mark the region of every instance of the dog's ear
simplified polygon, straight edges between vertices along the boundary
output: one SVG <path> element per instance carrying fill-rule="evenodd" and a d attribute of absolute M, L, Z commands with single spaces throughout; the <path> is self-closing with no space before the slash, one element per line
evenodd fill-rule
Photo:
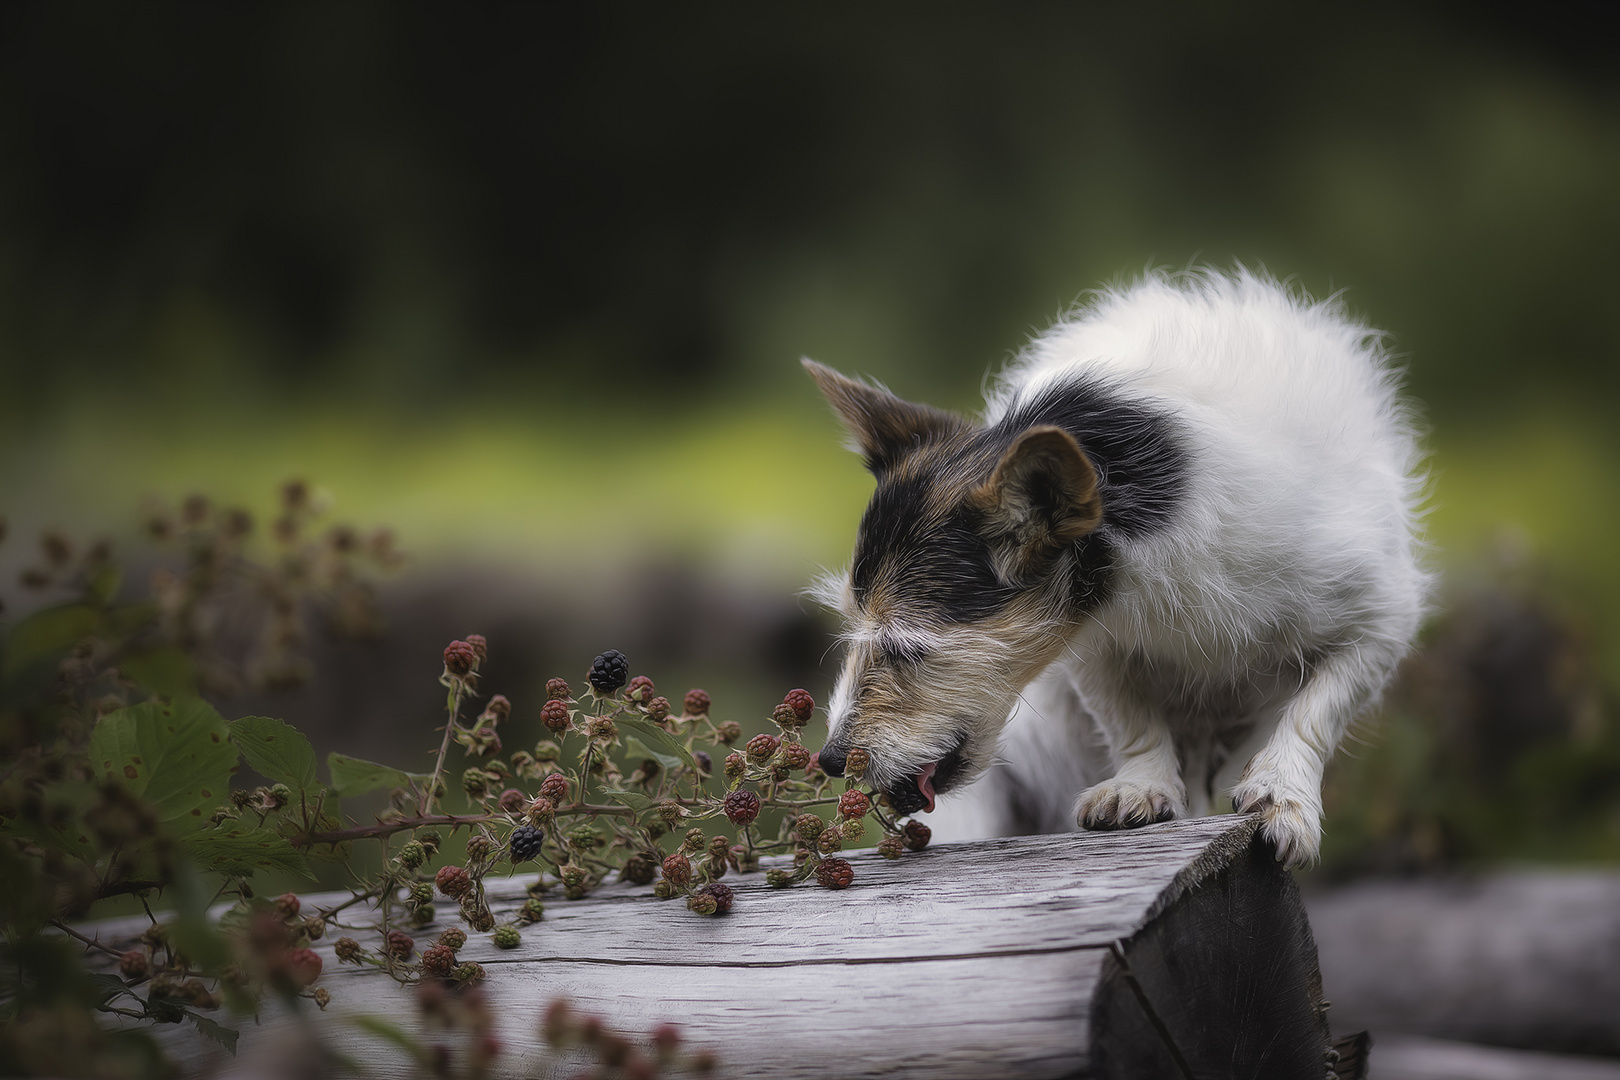
<path fill-rule="evenodd" d="M 853 448 L 863 455 L 867 468 L 874 473 L 880 473 L 924 441 L 966 426 L 960 418 L 929 406 L 904 401 L 882 388 L 852 379 L 809 359 L 803 359 L 802 364 L 815 381 L 854 440 Z"/>
<path fill-rule="evenodd" d="M 1070 544 L 1099 527 L 1103 513 L 1094 467 L 1074 437 L 1058 426 L 1042 425 L 1023 431 L 1001 457 L 989 479 L 970 492 L 969 503 L 982 514 L 987 537 L 997 551 L 998 568 L 1006 579 L 1018 581 L 1038 571 Z"/>

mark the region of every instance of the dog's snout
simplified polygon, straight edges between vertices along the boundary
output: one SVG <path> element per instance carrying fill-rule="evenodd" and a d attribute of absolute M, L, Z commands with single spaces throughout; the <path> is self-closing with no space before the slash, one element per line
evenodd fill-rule
<path fill-rule="evenodd" d="M 837 778 L 843 776 L 847 757 L 847 750 L 835 746 L 829 743 L 820 750 L 818 760 L 820 767 L 828 776 Z"/>

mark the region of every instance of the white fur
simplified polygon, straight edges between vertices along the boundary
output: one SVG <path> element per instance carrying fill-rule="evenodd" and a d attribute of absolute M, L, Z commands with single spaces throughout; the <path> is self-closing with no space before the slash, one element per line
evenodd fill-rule
<path fill-rule="evenodd" d="M 1238 808 L 1258 810 L 1281 859 L 1292 866 L 1314 859 L 1319 847 L 1322 771 L 1353 719 L 1373 704 L 1414 638 L 1429 589 L 1418 530 L 1423 488 L 1416 438 L 1379 335 L 1349 318 L 1338 302 L 1315 302 L 1268 278 L 1242 271 L 1149 276 L 1128 287 L 1108 290 L 1043 333 L 1009 366 L 988 395 L 987 424 L 1046 386 L 1093 378 L 1175 417 L 1193 472 L 1172 526 L 1132 540 L 1101 527 L 1118 552 L 1112 597 L 1071 634 L 1065 652 L 1021 697 L 1002 740 L 1003 767 L 940 808 L 941 836 L 1009 832 L 1016 820 L 1045 827 L 1077 817 L 1056 812 L 1051 800 L 1087 784 L 1072 814 L 1109 816 L 1168 803 L 1177 813 L 1209 812 L 1212 796 L 1228 786 Z M 1223 763 L 1219 735 L 1235 738 L 1252 728 L 1247 744 Z M 1098 759 L 1099 741 L 1111 749 L 1113 777 Z"/>

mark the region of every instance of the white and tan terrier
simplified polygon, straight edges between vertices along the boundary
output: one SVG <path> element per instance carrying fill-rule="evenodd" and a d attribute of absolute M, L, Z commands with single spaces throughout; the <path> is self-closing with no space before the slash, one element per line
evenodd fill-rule
<path fill-rule="evenodd" d="M 877 480 L 848 569 L 811 589 L 846 619 L 847 655 L 831 701 L 823 767 L 839 776 L 850 748 L 868 750 L 867 776 L 901 812 L 934 811 L 936 795 L 968 789 L 940 805 L 936 832 L 949 838 L 1136 826 L 1212 811 L 1218 793 L 1262 817 L 1263 832 L 1288 867 L 1312 862 L 1320 851 L 1322 772 L 1351 723 L 1374 703 L 1414 638 L 1430 583 L 1419 557 L 1420 452 L 1378 334 L 1348 318 L 1339 303 L 1315 303 L 1273 280 L 1242 271 L 1148 276 L 1131 287 L 1107 291 L 1036 338 L 992 388 L 982 422 L 967 421 L 805 361 Z"/>

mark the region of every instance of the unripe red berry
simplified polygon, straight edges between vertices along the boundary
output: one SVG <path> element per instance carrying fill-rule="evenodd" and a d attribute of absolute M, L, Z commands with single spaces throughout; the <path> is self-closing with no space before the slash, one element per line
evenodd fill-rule
<path fill-rule="evenodd" d="M 796 712 L 792 707 L 784 702 L 776 706 L 772 714 L 772 721 L 787 730 L 797 730 L 802 725 Z"/>
<path fill-rule="evenodd" d="M 794 831 L 803 842 L 810 843 L 816 841 L 825 830 L 826 824 L 824 820 L 813 814 L 804 814 L 796 818 L 794 824 Z"/>
<path fill-rule="evenodd" d="M 435 883 L 442 894 L 454 899 L 460 899 L 473 890 L 472 878 L 462 866 L 448 865 L 439 869 L 435 877 Z"/>
<path fill-rule="evenodd" d="M 908 821 L 903 830 L 902 839 L 906 847 L 914 851 L 921 851 L 926 847 L 931 839 L 932 832 L 928 826 L 918 821 Z"/>
<path fill-rule="evenodd" d="M 807 722 L 811 718 L 815 704 L 814 699 L 806 690 L 801 688 L 792 690 L 785 696 L 784 703 L 790 706 L 796 714 L 801 724 Z"/>
<path fill-rule="evenodd" d="M 723 745 L 730 746 L 742 737 L 742 728 L 736 721 L 726 721 L 717 726 L 717 736 Z"/>
<path fill-rule="evenodd" d="M 361 952 L 361 946 L 357 940 L 347 937 L 341 937 L 334 942 L 334 952 L 339 961 L 350 962 L 358 962 Z"/>
<path fill-rule="evenodd" d="M 509 718 L 511 707 L 509 699 L 504 695 L 497 694 L 490 699 L 484 711 L 484 715 L 491 719 L 495 723 L 501 723 Z"/>
<path fill-rule="evenodd" d="M 529 801 L 528 796 L 518 789 L 509 788 L 502 791 L 498 799 L 498 805 L 500 809 L 508 813 L 519 813 Z"/>
<path fill-rule="evenodd" d="M 469 674 L 477 667 L 479 660 L 478 654 L 472 645 L 465 641 L 457 640 L 451 642 L 445 649 L 443 655 L 445 670 L 452 676 L 463 677 Z"/>
<path fill-rule="evenodd" d="M 670 703 L 666 697 L 656 696 L 647 702 L 646 714 L 649 719 L 655 722 L 662 722 L 669 716 L 671 709 Z"/>
<path fill-rule="evenodd" d="M 415 943 L 413 938 L 399 930 L 390 930 L 386 936 L 385 941 L 385 950 L 389 955 L 401 960 L 408 960 L 414 950 Z"/>
<path fill-rule="evenodd" d="M 650 701 L 653 695 L 654 687 L 653 681 L 648 677 L 641 674 L 631 679 L 625 693 L 625 697 L 634 702 L 645 702 Z"/>
<path fill-rule="evenodd" d="M 733 782 L 744 776 L 746 769 L 746 761 L 743 755 L 732 751 L 724 760 L 724 770 L 728 782 Z"/>
<path fill-rule="evenodd" d="M 765 762 L 775 753 L 780 741 L 774 736 L 767 734 L 763 734 L 753 737 L 746 745 L 745 750 L 748 757 L 755 762 Z"/>
<path fill-rule="evenodd" d="M 712 703 L 710 697 L 706 691 L 694 688 L 687 692 L 684 699 L 684 709 L 686 715 L 694 717 L 708 716 Z"/>
<path fill-rule="evenodd" d="M 824 887 L 835 890 L 843 889 L 850 885 L 854 877 L 853 868 L 849 862 L 841 858 L 826 858 L 821 861 L 816 870 L 816 876 L 819 883 Z"/>
<path fill-rule="evenodd" d="M 878 855 L 891 860 L 900 858 L 903 852 L 903 844 L 901 838 L 897 835 L 891 834 L 884 837 L 877 846 Z"/>
<path fill-rule="evenodd" d="M 734 902 L 734 891 L 728 886 L 714 881 L 698 888 L 695 892 L 694 896 L 708 897 L 713 899 L 716 908 L 711 912 L 703 912 L 707 914 L 725 914 L 731 910 Z"/>
<path fill-rule="evenodd" d="M 869 753 L 865 748 L 857 747 L 852 749 L 847 753 L 844 770 L 846 776 L 853 779 L 861 777 L 866 771 L 870 763 Z"/>
<path fill-rule="evenodd" d="M 862 817 L 870 810 L 870 799 L 866 794 L 858 790 L 851 790 L 843 793 L 839 800 L 838 806 L 840 814 L 849 819 L 857 819 Z"/>
<path fill-rule="evenodd" d="M 724 806 L 725 815 L 733 824 L 741 826 L 750 824 L 758 817 L 761 807 L 761 799 L 757 793 L 744 789 L 739 789 L 728 794 L 725 799 Z"/>
<path fill-rule="evenodd" d="M 289 920 L 299 915 L 301 908 L 301 903 L 299 899 L 294 893 L 289 892 L 283 894 L 275 900 L 274 907 L 277 915 Z"/>
<path fill-rule="evenodd" d="M 466 933 L 459 928 L 453 927 L 447 929 L 440 934 L 437 943 L 454 952 L 465 946 L 467 939 Z"/>
<path fill-rule="evenodd" d="M 571 793 L 571 784 L 567 777 L 555 772 L 544 779 L 539 787 L 539 795 L 552 801 L 554 805 L 561 805 L 567 802 Z"/>
<path fill-rule="evenodd" d="M 842 829 L 838 827 L 828 827 L 818 837 L 816 844 L 817 850 L 824 854 L 830 854 L 841 849 L 843 841 Z"/>
<path fill-rule="evenodd" d="M 809 765 L 811 754 L 808 748 L 801 743 L 785 743 L 782 748 L 783 761 L 785 765 L 791 769 L 804 769 Z"/>
<path fill-rule="evenodd" d="M 572 699 L 571 689 L 567 680 L 560 678 L 550 678 L 546 685 L 546 695 L 548 699 L 559 700 L 565 702 Z"/>
<path fill-rule="evenodd" d="M 540 720 L 551 730 L 558 733 L 566 730 L 570 724 L 569 710 L 567 705 L 564 701 L 557 699 L 550 699 L 541 707 Z"/>
<path fill-rule="evenodd" d="M 120 957 L 119 962 L 120 973 L 130 980 L 144 978 L 149 969 L 149 961 L 145 951 L 138 949 L 125 951 Z"/>
<path fill-rule="evenodd" d="M 555 816 L 555 804 L 548 798 L 541 796 L 528 805 L 527 816 L 530 823 L 536 826 L 541 826 L 551 821 Z"/>
<path fill-rule="evenodd" d="M 683 855 L 678 853 L 668 856 L 663 860 L 662 867 L 663 877 L 675 887 L 680 888 L 684 887 L 691 879 L 692 868 L 689 859 Z"/>
<path fill-rule="evenodd" d="M 471 647 L 480 663 L 487 658 L 488 648 L 486 638 L 480 634 L 469 634 L 464 641 Z"/>
<path fill-rule="evenodd" d="M 663 1023 L 654 1028 L 650 1033 L 651 1041 L 655 1049 L 661 1054 L 668 1054 L 673 1052 L 679 1047 L 681 1040 L 679 1028 L 669 1023 Z"/>
<path fill-rule="evenodd" d="M 442 944 L 436 944 L 423 951 L 421 959 L 422 967 L 425 973 L 441 977 L 448 977 L 455 966 L 456 961 L 454 951 Z"/>

